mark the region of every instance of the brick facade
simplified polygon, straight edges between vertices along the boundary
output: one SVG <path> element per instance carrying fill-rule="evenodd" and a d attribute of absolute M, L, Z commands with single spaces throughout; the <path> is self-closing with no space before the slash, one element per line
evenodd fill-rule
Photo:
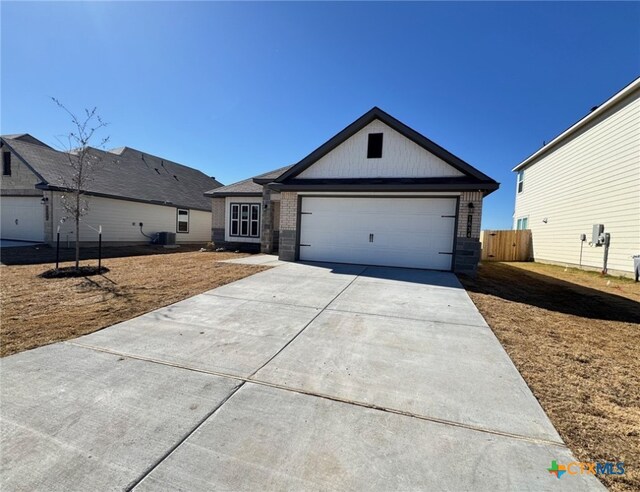
<path fill-rule="evenodd" d="M 225 239 L 225 223 L 226 219 L 225 214 L 225 198 L 212 198 L 212 241 L 216 247 L 224 247 Z"/>
<path fill-rule="evenodd" d="M 282 192 L 280 204 L 280 224 L 279 247 L 279 259 L 286 261 L 294 261 L 296 258 L 297 245 L 298 209 L 298 194 L 294 192 Z"/>
<path fill-rule="evenodd" d="M 458 227 L 453 262 L 453 272 L 471 275 L 475 275 L 480 258 L 481 252 L 480 233 L 482 210 L 482 202 L 483 196 L 482 192 L 464 192 L 460 198 L 458 216 Z M 472 221 L 469 228 L 469 220 Z M 474 206 L 471 209 L 470 204 Z"/>
<path fill-rule="evenodd" d="M 271 254 L 274 248 L 274 227 L 273 223 L 274 219 L 274 204 L 271 199 L 271 190 L 263 186 L 262 207 L 261 234 L 261 246 L 260 250 L 262 253 Z"/>

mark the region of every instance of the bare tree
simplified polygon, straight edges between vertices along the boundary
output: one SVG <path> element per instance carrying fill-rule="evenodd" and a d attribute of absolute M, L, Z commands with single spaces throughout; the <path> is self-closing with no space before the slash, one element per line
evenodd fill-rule
<path fill-rule="evenodd" d="M 61 176 L 63 186 L 67 191 L 61 198 L 61 204 L 67 215 L 65 219 L 72 219 L 75 227 L 75 268 L 79 269 L 80 255 L 80 222 L 82 218 L 88 211 L 88 201 L 83 197 L 92 181 L 95 170 L 102 163 L 103 157 L 100 152 L 96 152 L 96 148 L 103 149 L 108 141 L 109 137 L 98 138 L 97 132 L 107 126 L 98 113 L 96 108 L 84 110 L 84 114 L 80 117 L 73 113 L 57 99 L 52 97 L 55 104 L 69 115 L 74 129 L 59 140 L 68 158 L 70 173 Z"/>

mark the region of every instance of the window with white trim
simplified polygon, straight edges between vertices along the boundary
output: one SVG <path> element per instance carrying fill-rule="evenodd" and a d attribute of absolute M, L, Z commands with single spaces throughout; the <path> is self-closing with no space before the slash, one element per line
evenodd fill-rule
<path fill-rule="evenodd" d="M 521 193 L 523 191 L 524 177 L 524 171 L 522 170 L 517 172 L 517 193 Z"/>
<path fill-rule="evenodd" d="M 517 219 L 517 225 L 516 229 L 519 230 L 524 230 L 528 228 L 528 217 L 524 217 Z"/>
<path fill-rule="evenodd" d="M 189 209 L 177 209 L 177 227 L 176 231 L 179 233 L 189 233 Z"/>
<path fill-rule="evenodd" d="M 229 235 L 239 237 L 260 237 L 260 203 L 232 203 L 230 206 L 230 220 Z"/>

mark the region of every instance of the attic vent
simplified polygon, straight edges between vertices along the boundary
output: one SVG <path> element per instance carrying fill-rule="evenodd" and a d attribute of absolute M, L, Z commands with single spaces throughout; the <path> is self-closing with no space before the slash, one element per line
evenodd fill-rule
<path fill-rule="evenodd" d="M 158 168 L 154 168 L 157 173 L 160 174 L 160 172 Z"/>
<path fill-rule="evenodd" d="M 383 133 L 369 133 L 368 136 L 368 141 L 367 158 L 382 158 L 383 137 Z"/>

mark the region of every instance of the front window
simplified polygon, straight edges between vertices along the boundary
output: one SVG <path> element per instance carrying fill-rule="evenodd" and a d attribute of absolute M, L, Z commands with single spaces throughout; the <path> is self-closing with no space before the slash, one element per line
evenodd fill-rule
<path fill-rule="evenodd" d="M 524 175 L 524 171 L 522 170 L 517 172 L 517 193 L 521 193 L 523 191 Z"/>
<path fill-rule="evenodd" d="M 177 233 L 189 233 L 189 210 L 185 209 L 178 209 L 177 214 Z"/>
<path fill-rule="evenodd" d="M 528 229 L 528 217 L 522 217 L 524 218 L 519 218 L 517 221 L 517 230 L 523 230 Z"/>
<path fill-rule="evenodd" d="M 259 237 L 260 208 L 260 204 L 256 203 L 232 203 L 230 207 L 230 228 L 229 230 L 230 236 L 247 237 Z"/>

